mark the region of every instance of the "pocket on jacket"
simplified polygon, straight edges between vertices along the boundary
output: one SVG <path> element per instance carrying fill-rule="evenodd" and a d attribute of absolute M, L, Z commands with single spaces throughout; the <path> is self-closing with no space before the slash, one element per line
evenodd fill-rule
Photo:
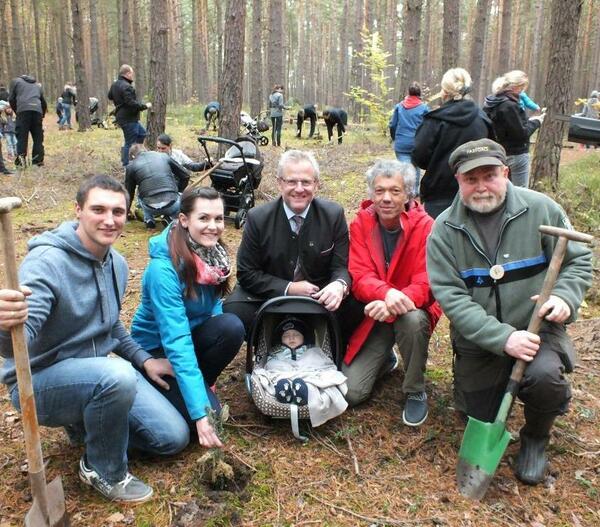
<path fill-rule="evenodd" d="M 320 256 L 328 256 L 333 250 L 335 246 L 335 244 L 332 244 L 329 248 L 322 251 L 320 251 Z"/>

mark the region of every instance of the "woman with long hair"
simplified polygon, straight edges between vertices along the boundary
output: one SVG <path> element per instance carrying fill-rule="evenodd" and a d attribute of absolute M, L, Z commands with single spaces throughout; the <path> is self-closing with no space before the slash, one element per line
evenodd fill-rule
<path fill-rule="evenodd" d="M 230 291 L 231 266 L 227 251 L 221 240 L 224 227 L 224 204 L 218 192 L 209 186 L 185 189 L 182 195 L 179 218 L 159 235 L 151 238 L 149 242 L 150 262 L 143 276 L 141 302 L 132 322 L 131 333 L 133 338 L 155 358 L 164 358 L 165 375 L 161 385 L 153 384 L 187 420 L 191 430 L 197 432 L 200 444 L 206 447 L 218 447 L 222 445 L 208 419 L 208 412 L 211 407 L 217 411 L 221 408 L 212 387 L 218 376 L 237 354 L 244 337 L 244 328 L 238 317 L 222 311 L 222 297 Z"/>
<path fill-rule="evenodd" d="M 472 81 L 468 72 L 461 68 L 452 68 L 443 75 L 441 83 L 441 93 L 442 103 L 440 107 L 424 115 L 422 125 L 417 129 L 412 157 L 413 163 L 426 171 L 420 183 L 420 197 L 428 214 L 434 218 L 451 205 L 458 190 L 458 184 L 448 162 L 451 153 L 459 146 L 469 141 L 488 137 L 493 138 L 492 122 L 475 103 L 469 95 Z"/>

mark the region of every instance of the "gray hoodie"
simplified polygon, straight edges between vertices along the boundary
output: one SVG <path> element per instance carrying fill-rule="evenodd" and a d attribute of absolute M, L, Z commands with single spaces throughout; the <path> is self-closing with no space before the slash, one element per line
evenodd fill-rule
<path fill-rule="evenodd" d="M 85 248 L 75 231 L 78 226 L 77 222 L 65 222 L 56 229 L 32 238 L 29 243 L 29 251 L 19 270 L 20 283 L 29 287 L 33 293 L 28 299 L 29 316 L 25 325 L 25 334 L 27 339 L 32 374 L 65 359 L 74 358 L 103 357 L 112 352 L 139 366 L 152 357 L 133 341 L 119 318 L 122 298 L 127 284 L 128 269 L 125 259 L 112 248 L 101 262 Z M 6 359 L 0 372 L 0 381 L 11 386 L 16 382 L 15 368 L 12 356 L 12 345 L 9 332 L 0 332 L 0 355 Z"/>

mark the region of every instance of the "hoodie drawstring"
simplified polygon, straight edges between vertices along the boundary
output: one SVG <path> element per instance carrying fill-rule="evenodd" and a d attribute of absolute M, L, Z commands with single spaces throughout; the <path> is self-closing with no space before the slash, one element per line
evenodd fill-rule
<path fill-rule="evenodd" d="M 101 323 L 103 324 L 105 320 L 104 312 L 103 299 L 101 293 L 99 284 L 96 272 L 96 264 L 92 263 L 93 270 L 94 282 L 96 286 L 97 293 L 100 300 L 100 305 Z"/>

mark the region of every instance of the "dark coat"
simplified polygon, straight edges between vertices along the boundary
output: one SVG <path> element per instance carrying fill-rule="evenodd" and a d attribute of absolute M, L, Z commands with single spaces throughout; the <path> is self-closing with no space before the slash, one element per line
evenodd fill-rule
<path fill-rule="evenodd" d="M 423 201 L 451 198 L 455 196 L 458 190 L 458 185 L 448 162 L 451 153 L 459 146 L 469 141 L 485 138 L 494 138 L 492 123 L 485 113 L 471 100 L 462 99 L 458 101 L 451 100 L 445 103 L 437 109 L 425 114 L 421 125 L 417 130 L 415 138 L 415 145 L 412 155 L 412 162 L 419 167 L 426 170 L 420 184 L 420 194 Z"/>
<path fill-rule="evenodd" d="M 348 120 L 347 112 L 340 108 L 332 108 L 328 110 L 329 114 L 328 118 L 323 118 L 328 126 L 341 125 L 343 130 L 347 124 Z"/>
<path fill-rule="evenodd" d="M 112 101 L 115 105 L 115 114 L 117 123 L 121 126 L 128 123 L 139 121 L 139 113 L 147 109 L 146 105 L 137 99 L 136 91 L 131 81 L 120 75 L 117 80 L 112 85 L 108 93 L 108 99 Z"/>
<path fill-rule="evenodd" d="M 237 258 L 237 275 L 238 285 L 231 295 L 227 301 L 263 300 L 283 295 L 288 285 L 293 279 L 296 263 L 300 255 L 300 267 L 306 280 L 321 288 L 337 279 L 343 279 L 350 287 L 351 281 L 347 268 L 349 242 L 347 225 L 342 207 L 336 203 L 318 198 L 313 199 L 306 218 L 298 235 L 292 231 L 283 207 L 283 198 L 279 199 L 249 210 Z"/>
<path fill-rule="evenodd" d="M 130 201 L 133 201 L 136 187 L 139 187 L 139 196 L 146 204 L 150 204 L 177 198 L 178 192 L 183 191 L 187 185 L 189 176 L 185 169 L 165 153 L 147 151 L 141 153 L 127 165 L 126 170 L 125 185 L 130 197 Z"/>
<path fill-rule="evenodd" d="M 510 92 L 506 92 L 496 95 L 490 95 L 485 98 L 483 109 L 490 118 L 492 122 L 497 141 L 505 148 L 507 155 L 516 155 L 528 153 L 529 149 L 529 137 L 539 128 L 541 124 L 539 120 L 528 120 L 525 110 L 519 105 L 519 98 Z"/>
<path fill-rule="evenodd" d="M 33 111 L 45 115 L 47 111 L 47 105 L 41 85 L 37 83 L 34 77 L 27 75 L 21 75 L 21 76 L 11 80 L 9 102 L 14 112 L 19 113 L 27 111 Z"/>

